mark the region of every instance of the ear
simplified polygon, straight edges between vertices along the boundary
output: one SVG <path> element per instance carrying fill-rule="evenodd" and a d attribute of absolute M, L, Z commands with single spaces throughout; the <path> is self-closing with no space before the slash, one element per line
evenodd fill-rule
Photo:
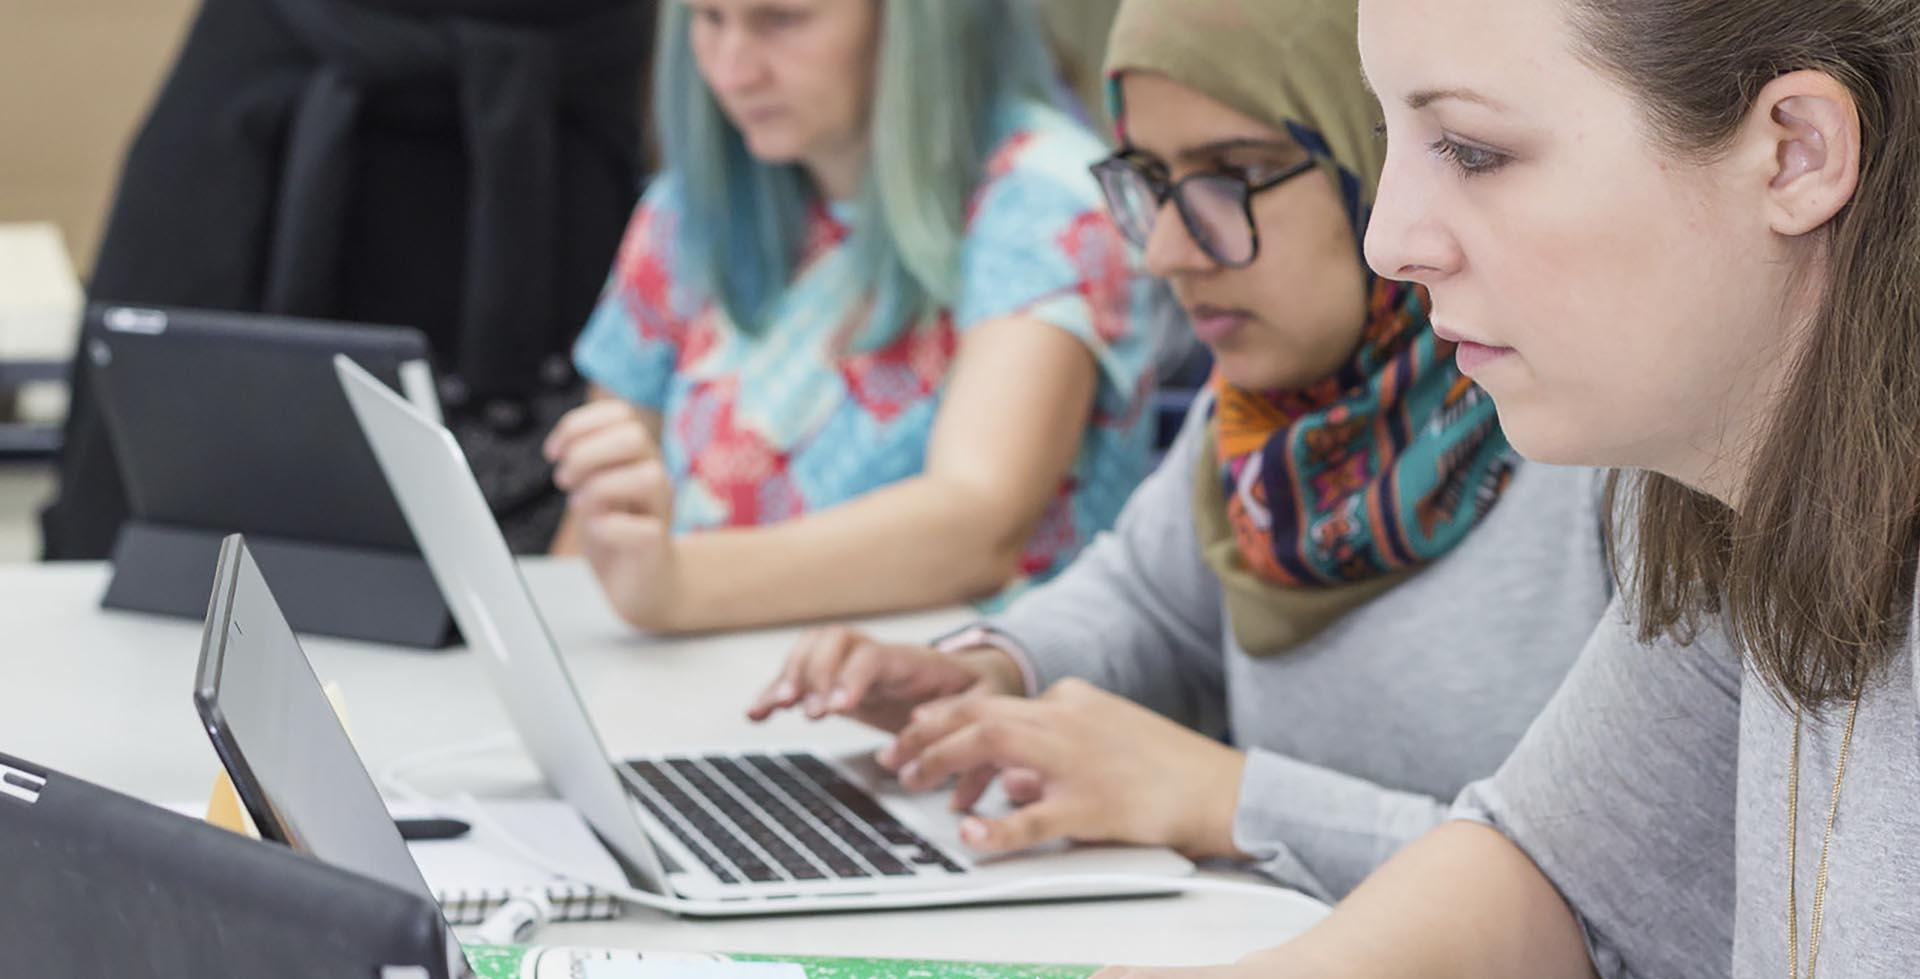
<path fill-rule="evenodd" d="M 1859 183 L 1862 137 L 1857 105 L 1850 91 L 1827 73 L 1808 70 L 1783 75 L 1764 87 L 1750 117 L 1749 136 L 1770 160 L 1770 176 L 1766 191 L 1769 224 L 1777 234 L 1802 237 L 1823 227 L 1853 198 Z"/>

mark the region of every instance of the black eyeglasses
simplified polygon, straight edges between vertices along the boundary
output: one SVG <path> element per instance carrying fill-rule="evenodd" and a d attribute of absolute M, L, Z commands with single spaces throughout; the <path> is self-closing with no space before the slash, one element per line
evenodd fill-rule
<path fill-rule="evenodd" d="M 1199 248 L 1214 262 L 1233 269 L 1251 264 L 1258 255 L 1259 239 L 1251 211 L 1252 198 L 1314 168 L 1316 162 L 1310 157 L 1255 182 L 1235 172 L 1199 172 L 1171 183 L 1160 169 L 1144 163 L 1124 149 L 1090 168 L 1100 184 L 1109 210 L 1120 232 L 1136 247 L 1145 248 L 1161 209 L 1169 199 L 1173 200 L 1185 226 Z"/>

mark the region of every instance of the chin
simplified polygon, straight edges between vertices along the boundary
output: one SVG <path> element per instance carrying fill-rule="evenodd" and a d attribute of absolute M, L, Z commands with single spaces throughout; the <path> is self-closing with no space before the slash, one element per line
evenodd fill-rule
<path fill-rule="evenodd" d="M 1626 453 L 1611 445 L 1603 438 L 1597 424 L 1590 418 L 1563 411 L 1557 411 L 1546 405 L 1510 396 L 1505 398 L 1489 389 L 1495 403 L 1501 427 L 1513 449 L 1529 461 L 1551 465 L 1611 468 L 1628 464 L 1622 458 Z"/>
<path fill-rule="evenodd" d="M 784 134 L 772 133 L 758 135 L 743 131 L 743 140 L 749 152 L 758 161 L 769 164 L 788 164 L 798 162 L 802 155 L 801 149 L 797 142 L 788 138 Z"/>
<path fill-rule="evenodd" d="M 1251 363 L 1229 355 L 1223 356 L 1216 353 L 1216 369 L 1227 384 L 1245 391 L 1254 392 L 1287 391 L 1304 388 L 1320 380 L 1321 376 L 1311 376 L 1262 363 Z"/>

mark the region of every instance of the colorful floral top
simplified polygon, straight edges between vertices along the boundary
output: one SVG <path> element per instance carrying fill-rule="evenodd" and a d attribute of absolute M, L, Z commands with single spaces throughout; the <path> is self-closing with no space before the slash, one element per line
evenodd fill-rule
<path fill-rule="evenodd" d="M 865 297 L 852 296 L 846 209 L 815 208 L 799 273 L 774 306 L 770 328 L 757 338 L 740 333 L 703 291 L 676 272 L 673 242 L 678 205 L 671 173 L 653 183 L 631 221 L 605 292 L 574 351 L 578 370 L 594 384 L 663 415 L 663 458 L 675 483 L 675 529 L 682 532 L 766 524 L 820 510 L 921 472 L 946 377 L 967 330 L 983 322 L 1020 315 L 1065 331 L 1084 343 L 1100 367 L 1099 391 L 1074 465 L 1025 552 L 1020 583 L 1043 580 L 1062 569 L 1094 534 L 1109 527 L 1150 464 L 1152 357 L 1149 284 L 1106 214 L 1087 166 L 1103 148 L 1072 121 L 1049 108 L 1025 106 L 1008 114 L 981 186 L 971 199 L 962 250 L 962 282 L 957 301 L 877 350 L 855 351 L 846 342 Z"/>

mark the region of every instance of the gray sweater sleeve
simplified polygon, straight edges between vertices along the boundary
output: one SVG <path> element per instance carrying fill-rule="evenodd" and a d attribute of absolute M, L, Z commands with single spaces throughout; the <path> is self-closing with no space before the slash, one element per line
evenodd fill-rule
<path fill-rule="evenodd" d="M 1163 462 L 1131 496 L 1113 531 L 1097 539 L 1056 579 L 1028 594 L 989 624 L 1025 652 L 1039 691 L 1068 676 L 1078 677 L 1212 736 L 1225 735 L 1223 603 L 1218 580 L 1201 558 L 1191 513 L 1192 477 L 1208 412 L 1198 403 Z"/>
<path fill-rule="evenodd" d="M 1249 752 L 1233 829 L 1233 842 L 1265 876 L 1331 904 L 1341 898 L 1399 849 L 1447 820 L 1450 806 L 1440 800 L 1414 792 L 1392 790 L 1356 776 L 1256 748 Z"/>
<path fill-rule="evenodd" d="M 1554 883 L 1581 921 L 1595 964 L 1607 979 L 1711 976 L 1731 962 L 1736 887 L 1734 878 L 1741 665 L 1720 633 L 1706 630 L 1692 646 L 1637 644 L 1616 605 L 1602 620 L 1562 688 L 1497 774 L 1464 790 L 1455 814 L 1490 825 L 1512 839 Z"/>
<path fill-rule="evenodd" d="M 1112 534 L 1102 537 L 1058 579 L 1024 597 L 990 625 L 1025 653 L 1040 691 L 1066 676 L 1079 677 L 1213 736 L 1225 735 L 1224 661 L 1228 640 L 1219 581 L 1202 559 L 1191 514 L 1194 472 L 1206 415 L 1203 404 L 1194 411 L 1163 464 L 1133 495 Z M 1249 752 L 1233 829 L 1234 842 L 1270 878 L 1327 901 L 1342 896 L 1398 848 L 1444 821 L 1450 808 L 1444 801 L 1414 792 L 1396 791 L 1356 776 L 1257 747 Z"/>

